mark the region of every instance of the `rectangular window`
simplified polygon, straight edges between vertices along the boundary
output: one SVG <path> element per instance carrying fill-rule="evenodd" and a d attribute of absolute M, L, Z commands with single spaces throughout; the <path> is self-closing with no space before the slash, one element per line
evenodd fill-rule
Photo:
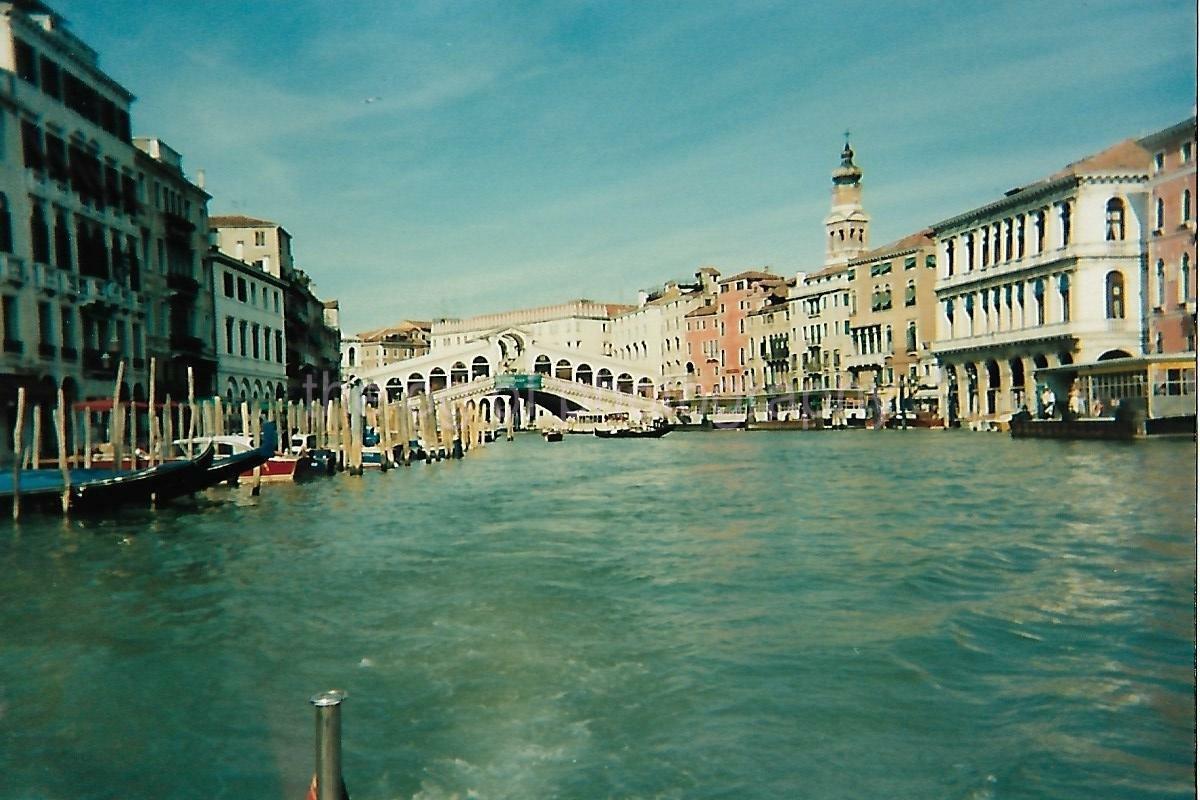
<path fill-rule="evenodd" d="M 241 302 L 247 302 L 247 285 L 245 279 L 241 277 L 237 277 L 237 299 Z"/>
<path fill-rule="evenodd" d="M 279 363 L 283 363 L 284 358 L 283 347 L 282 332 L 277 330 L 275 332 L 275 347 L 276 361 Z"/>
<path fill-rule="evenodd" d="M 263 332 L 263 359 L 269 361 L 271 360 L 271 329 L 268 327 L 264 327 Z"/>
<path fill-rule="evenodd" d="M 28 120 L 22 120 L 21 125 L 24 165 L 39 172 L 44 166 L 44 160 L 42 138 L 42 132 L 38 125 Z"/>
<path fill-rule="evenodd" d="M 260 358 L 260 343 L 259 332 L 260 328 L 257 323 L 252 325 L 251 335 L 252 351 L 252 356 L 255 360 Z"/>
<path fill-rule="evenodd" d="M 225 326 L 226 352 L 233 355 L 234 349 L 234 319 L 231 317 L 226 317 Z"/>
<path fill-rule="evenodd" d="M 143 358 L 144 354 L 142 328 L 141 324 L 135 323 L 132 325 L 133 351 L 134 358 Z"/>
<path fill-rule="evenodd" d="M 904 269 L 906 270 L 915 269 L 917 260 L 915 256 L 911 257 L 906 257 L 904 263 Z"/>
<path fill-rule="evenodd" d="M 33 47 L 20 39 L 14 39 L 14 48 L 15 70 L 18 77 L 34 86 L 38 86 L 37 54 Z"/>
<path fill-rule="evenodd" d="M 248 323 L 245 321 L 239 321 L 240 354 L 243 358 L 247 356 L 248 349 L 247 345 L 248 333 Z"/>
<path fill-rule="evenodd" d="M 44 355 L 48 354 L 52 355 L 54 342 L 53 319 L 51 312 L 51 307 L 49 302 L 42 301 L 38 303 L 38 318 L 39 324 L 40 346 Z"/>
<path fill-rule="evenodd" d="M 255 231 L 254 236 L 254 242 L 255 246 L 265 246 L 266 242 L 266 235 L 264 231 Z"/>
<path fill-rule="evenodd" d="M 1181 160 L 1185 163 L 1190 162 L 1192 158 L 1192 142 L 1185 142 L 1181 147 Z"/>
<path fill-rule="evenodd" d="M 1154 167 L 1155 171 L 1161 171 L 1164 166 L 1164 153 L 1160 152 L 1154 154 Z"/>
<path fill-rule="evenodd" d="M 250 287 L 250 302 L 253 306 L 257 304 L 257 284 L 251 282 Z"/>
<path fill-rule="evenodd" d="M 223 276 L 223 283 L 224 295 L 229 298 L 234 298 L 234 275 L 229 271 L 224 271 Z"/>
<path fill-rule="evenodd" d="M 14 296 L 4 295 L 0 308 L 3 314 L 3 322 L 4 344 L 5 350 L 9 352 L 20 352 L 19 331 L 19 323 L 16 299 Z"/>
<path fill-rule="evenodd" d="M 280 312 L 280 293 L 276 290 L 274 293 L 274 312 Z"/>
<path fill-rule="evenodd" d="M 73 310 L 67 306 L 61 309 L 60 321 L 61 331 L 61 343 L 64 350 L 64 358 L 67 355 L 65 351 L 69 348 L 74 348 L 75 344 L 74 325 Z"/>

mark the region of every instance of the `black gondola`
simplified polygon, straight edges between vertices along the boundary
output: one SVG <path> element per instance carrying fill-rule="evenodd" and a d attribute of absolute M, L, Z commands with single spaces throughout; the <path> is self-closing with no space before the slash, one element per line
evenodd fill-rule
<path fill-rule="evenodd" d="M 598 429 L 594 431 L 594 435 L 599 438 L 659 438 L 664 436 L 672 430 L 672 426 L 668 425 L 657 425 L 653 427 L 641 429 L 614 429 L 608 430 Z"/>
<path fill-rule="evenodd" d="M 91 481 L 72 487 L 70 505 L 73 510 L 86 511 L 106 510 L 125 505 L 147 505 L 153 499 L 157 502 L 164 502 L 209 487 L 208 471 L 214 459 L 214 448 L 211 442 L 194 459 L 168 462 L 153 467 L 116 475 L 110 478 Z"/>

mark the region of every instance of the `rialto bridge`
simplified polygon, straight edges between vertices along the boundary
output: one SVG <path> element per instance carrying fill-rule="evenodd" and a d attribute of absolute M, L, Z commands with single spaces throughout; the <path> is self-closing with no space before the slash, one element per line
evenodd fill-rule
<path fill-rule="evenodd" d="M 524 330 L 510 327 L 469 340 L 460 348 L 442 351 L 345 376 L 348 385 L 385 392 L 390 400 L 405 398 L 415 407 L 421 395 L 429 394 L 434 402 L 473 402 L 483 407 L 486 418 L 504 421 L 510 401 L 515 400 L 526 426 L 534 421 L 537 407 L 559 418 L 578 411 L 594 414 L 626 413 L 635 416 L 673 418 L 674 412 L 655 396 L 654 376 L 644 368 L 606 356 L 540 343 Z"/>

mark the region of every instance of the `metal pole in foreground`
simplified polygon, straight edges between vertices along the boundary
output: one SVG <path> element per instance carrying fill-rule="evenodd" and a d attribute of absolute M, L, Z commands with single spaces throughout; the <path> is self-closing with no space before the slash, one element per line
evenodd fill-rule
<path fill-rule="evenodd" d="M 341 731 L 340 706 L 346 695 L 343 691 L 331 690 L 313 696 L 309 701 L 316 707 L 316 744 L 315 748 L 316 762 L 316 783 L 317 789 L 316 800 L 344 800 L 345 797 L 341 763 Z"/>

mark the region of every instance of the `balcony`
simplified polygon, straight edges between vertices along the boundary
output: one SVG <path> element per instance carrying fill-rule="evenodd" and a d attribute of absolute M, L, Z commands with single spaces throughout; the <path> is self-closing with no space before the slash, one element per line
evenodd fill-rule
<path fill-rule="evenodd" d="M 179 352 L 188 353 L 200 353 L 203 348 L 203 341 L 198 337 L 177 333 L 172 333 L 170 339 L 171 349 Z"/>
<path fill-rule="evenodd" d="M 33 283 L 36 289 L 48 295 L 54 295 L 60 292 L 62 283 L 59 270 L 54 267 L 43 264 L 35 264 L 33 266 Z"/>
<path fill-rule="evenodd" d="M 38 344 L 38 353 L 42 358 L 49 359 L 53 359 L 57 354 L 57 347 L 52 344 L 42 342 Z"/>
<path fill-rule="evenodd" d="M 172 272 L 167 274 L 166 281 L 168 288 L 179 293 L 189 295 L 194 295 L 198 294 L 200 287 L 200 283 L 193 277 L 189 274 Z"/>
<path fill-rule="evenodd" d="M 116 282 L 102 278 L 87 276 L 78 276 L 68 273 L 63 276 L 68 279 L 60 284 L 67 286 L 65 293 L 69 295 L 75 293 L 71 290 L 77 287 L 77 293 L 80 304 L 100 304 L 116 307 L 136 308 L 138 301 L 136 294 L 126 287 Z"/>
<path fill-rule="evenodd" d="M 847 369 L 852 371 L 856 370 L 876 368 L 882 368 L 885 364 L 885 359 L 890 358 L 890 353 L 877 352 L 875 353 L 850 354 L 845 357 L 844 362 Z"/>
<path fill-rule="evenodd" d="M 0 282 L 15 286 L 20 286 L 24 284 L 27 279 L 27 275 L 25 262 L 21 259 L 11 255 L 2 255 L 0 258 Z"/>

